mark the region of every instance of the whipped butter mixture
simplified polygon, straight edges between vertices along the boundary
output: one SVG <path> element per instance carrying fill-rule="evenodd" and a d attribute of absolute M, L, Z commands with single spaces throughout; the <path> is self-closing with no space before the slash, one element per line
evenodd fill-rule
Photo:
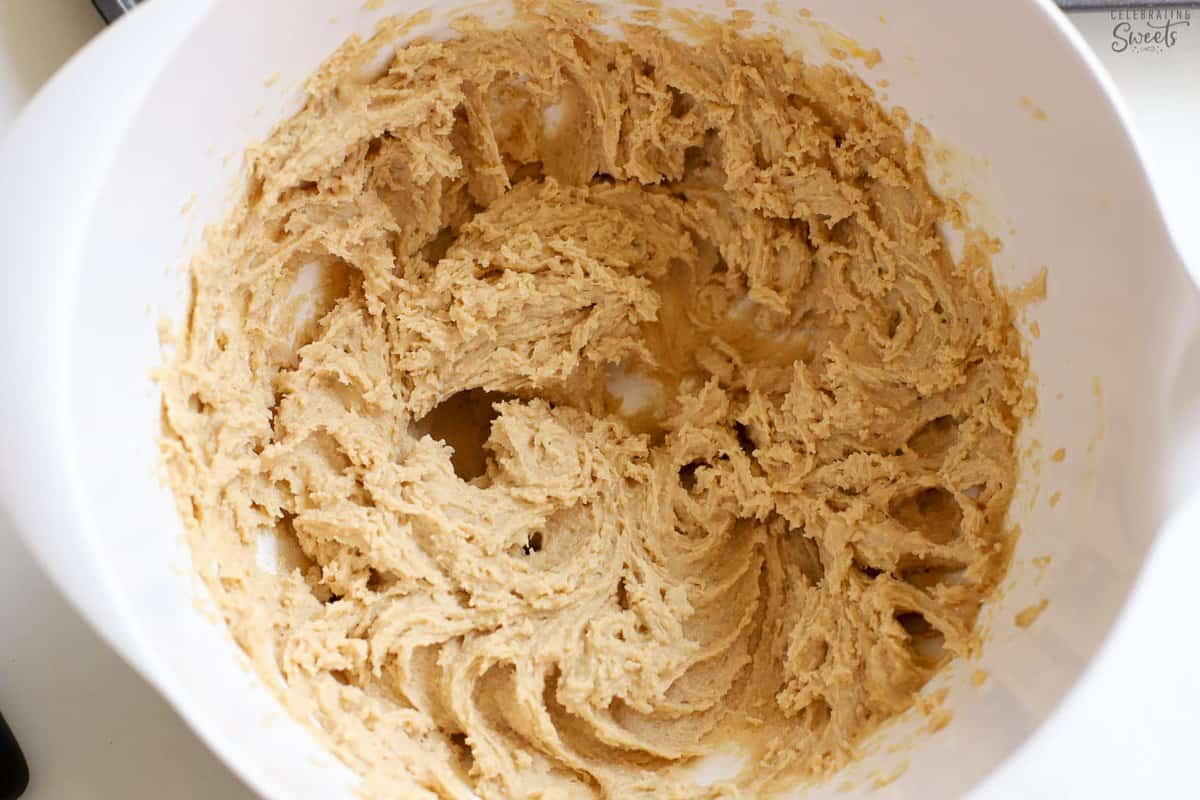
<path fill-rule="evenodd" d="M 961 213 L 932 193 L 903 113 L 884 111 L 867 85 L 838 67 L 812 67 L 773 40 L 698 20 L 686 45 L 651 24 L 631 24 L 613 39 L 594 8 L 556 2 L 524 7 L 500 30 L 463 20 L 451 41 L 414 40 L 381 67 L 378 53 L 400 27 L 343 46 L 310 81 L 305 106 L 248 154 L 249 189 L 191 266 L 192 307 L 162 373 L 165 460 L 199 570 L 238 643 L 281 700 L 363 778 L 366 794 L 411 798 L 625 798 L 763 796 L 830 773 L 857 755 L 867 733 L 913 705 L 919 690 L 945 663 L 974 649 L 976 616 L 1007 568 L 1013 535 L 1005 520 L 1017 472 L 1014 436 L 1035 402 L 1010 305 L 994 285 L 987 241 L 972 238 L 956 260 L 938 229 Z M 707 787 L 694 782 L 694 764 L 712 752 L 741 752 L 743 771 Z"/>

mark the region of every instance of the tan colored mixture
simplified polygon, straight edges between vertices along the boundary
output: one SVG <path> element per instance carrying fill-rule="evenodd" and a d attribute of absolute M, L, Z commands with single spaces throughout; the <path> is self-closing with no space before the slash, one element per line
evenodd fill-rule
<path fill-rule="evenodd" d="M 393 797 L 584 798 L 759 796 L 838 769 L 880 723 L 912 706 L 918 689 L 949 659 L 972 649 L 979 606 L 1004 574 L 1012 542 L 1004 523 L 1017 472 L 1013 436 L 1034 402 L 1009 305 L 994 287 L 986 245 L 971 245 L 955 264 L 937 227 L 959 213 L 932 194 L 902 114 L 884 112 L 867 86 L 841 69 L 810 67 L 776 43 L 712 24 L 689 46 L 645 25 L 616 41 L 593 29 L 593 10 L 558 3 L 525 10 L 503 31 L 465 24 L 458 40 L 405 45 L 384 70 L 365 71 L 383 40 L 347 43 L 311 82 L 307 105 L 250 154 L 250 190 L 192 266 L 194 305 L 163 374 L 166 463 L 201 571 L 239 644 L 296 716 L 310 721 L 374 793 Z M 736 744 L 750 767 L 723 783 L 700 788 L 687 775 L 699 757 Z"/>

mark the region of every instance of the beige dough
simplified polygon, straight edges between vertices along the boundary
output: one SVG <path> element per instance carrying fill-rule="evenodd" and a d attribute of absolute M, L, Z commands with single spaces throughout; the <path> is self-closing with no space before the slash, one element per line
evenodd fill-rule
<path fill-rule="evenodd" d="M 497 31 L 466 21 L 453 41 L 416 40 L 381 69 L 368 67 L 399 26 L 345 45 L 310 82 L 305 107 L 248 155 L 249 190 L 192 265 L 193 308 L 163 371 L 164 454 L 198 567 L 237 641 L 281 699 L 363 778 L 366 793 L 390 797 L 593 798 L 760 796 L 839 769 L 880 723 L 911 707 L 920 688 L 944 663 L 973 649 L 978 610 L 1006 571 L 1013 535 L 1004 522 L 1017 475 L 1014 436 L 1035 402 L 1009 304 L 992 282 L 989 241 L 972 236 L 956 262 L 938 230 L 961 213 L 931 192 L 903 113 L 882 110 L 868 86 L 838 67 L 811 67 L 773 41 L 696 21 L 687 45 L 650 26 L 629 26 L 620 42 L 595 30 L 596 11 L 560 2 L 522 9 L 513 26 Z M 699 756 L 731 747 L 747 754 L 745 771 L 707 788 L 688 778 Z"/>

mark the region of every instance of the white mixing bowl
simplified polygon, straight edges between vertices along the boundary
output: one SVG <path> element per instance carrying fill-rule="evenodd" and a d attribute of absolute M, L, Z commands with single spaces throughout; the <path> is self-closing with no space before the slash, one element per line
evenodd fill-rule
<path fill-rule="evenodd" d="M 154 325 L 159 309 L 178 313 L 187 287 L 179 269 L 199 243 L 201 226 L 224 213 L 244 149 L 299 104 L 299 81 L 351 32 L 369 33 L 381 16 L 419 10 L 422 0 L 388 0 L 372 11 L 359 0 L 156 0 L 121 21 L 73 61 L 34 102 L 0 151 L 0 229 L 8 259 L 2 274 L 0 480 L 5 508 L 44 568 L 104 637 L 164 694 L 218 754 L 267 798 L 348 797 L 355 779 L 290 718 L 247 671 L 223 626 L 204 610 L 171 500 L 156 475 L 159 399 L 148 373 L 160 360 Z M 917 715 L 881 733 L 876 753 L 846 773 L 859 792 L 871 792 L 871 778 L 905 772 L 874 797 L 950 798 L 976 786 L 1050 715 L 1092 659 L 1130 592 L 1152 541 L 1200 475 L 1194 396 L 1200 377 L 1200 303 L 1171 242 L 1112 87 L 1078 37 L 1048 2 L 973 0 L 783 0 L 749 5 L 817 59 L 832 39 L 815 19 L 882 51 L 883 62 L 868 72 L 859 61 L 847 61 L 925 124 L 949 147 L 947 191 L 971 190 L 980 221 L 1005 242 L 996 266 L 1002 282 L 1015 287 L 1048 266 L 1048 298 L 1028 313 L 1041 329 L 1030 351 L 1040 385 L 1041 409 L 1024 436 L 1031 450 L 1011 517 L 1024 531 L 1006 590 L 983 620 L 991 637 L 979 664 L 956 664 L 927 689 L 948 688 L 953 722 L 937 735 L 912 735 L 924 723 Z M 1050 606 L 1028 631 L 1014 625 L 1015 612 L 1047 598 Z M 729 13 L 722 0 L 668 0 L 665 4 Z M 1007 769 L 982 786 L 1000 794 L 1016 785 Z M 991 675 L 982 689 L 971 684 L 978 668 Z"/>

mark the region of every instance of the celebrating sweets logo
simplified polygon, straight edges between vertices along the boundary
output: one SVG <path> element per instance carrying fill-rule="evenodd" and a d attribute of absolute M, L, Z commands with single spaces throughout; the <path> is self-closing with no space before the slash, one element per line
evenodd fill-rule
<path fill-rule="evenodd" d="M 1144 52 L 1163 53 L 1176 45 L 1182 36 L 1191 26 L 1193 9 L 1184 7 L 1144 7 L 1118 9 L 1110 12 L 1113 24 L 1111 48 L 1115 53 L 1134 52 Z"/>

